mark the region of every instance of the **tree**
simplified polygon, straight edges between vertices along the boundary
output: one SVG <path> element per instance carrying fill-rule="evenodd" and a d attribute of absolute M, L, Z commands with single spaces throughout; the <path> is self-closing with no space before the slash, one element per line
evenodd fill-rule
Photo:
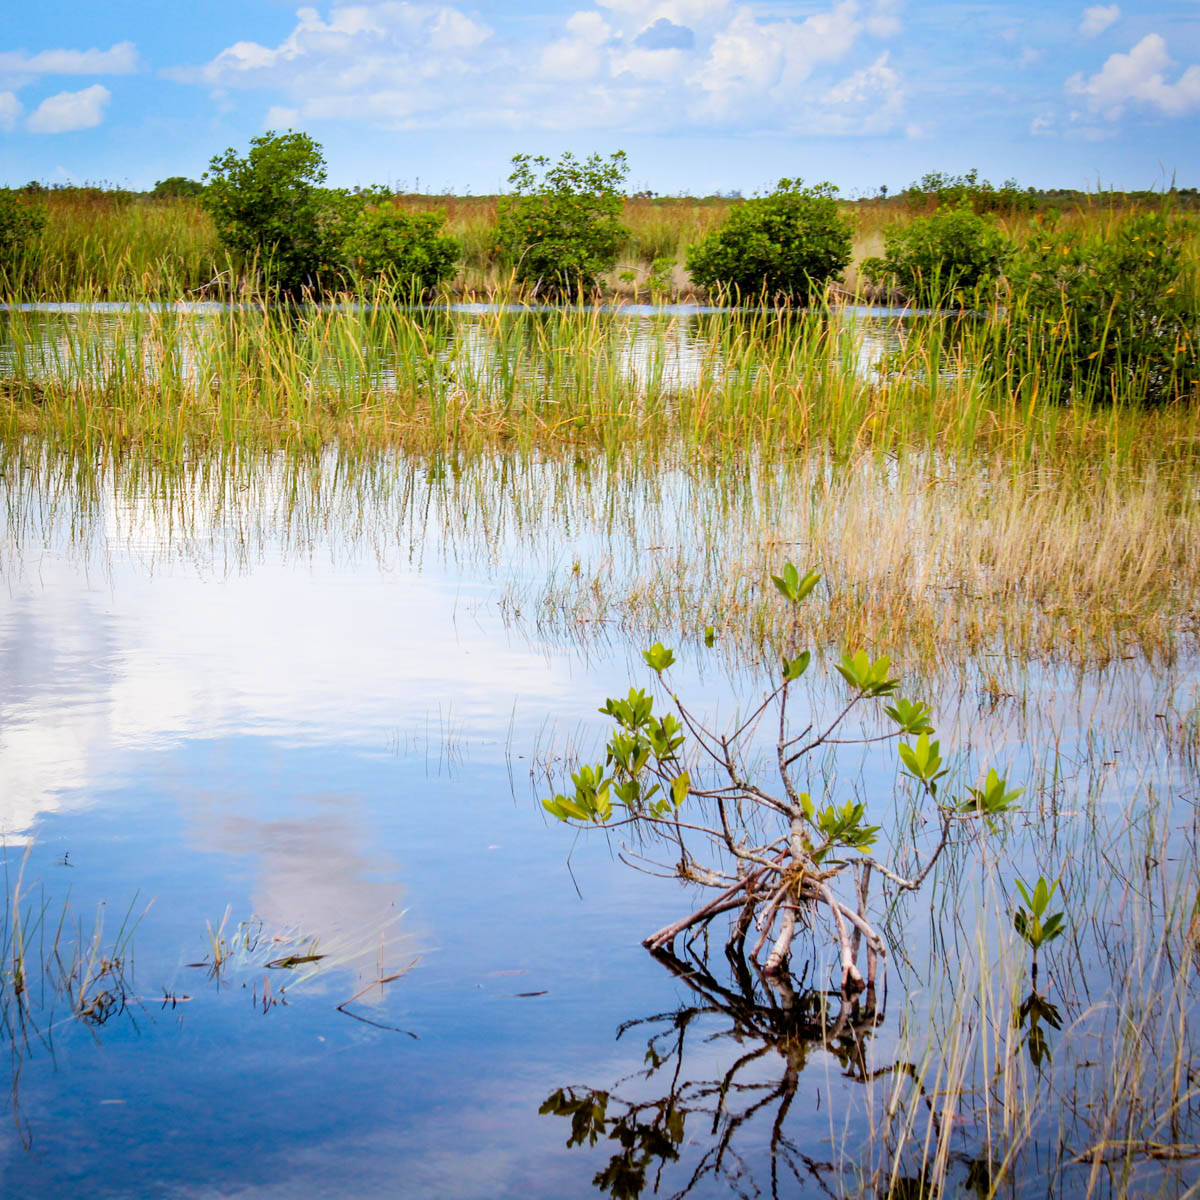
<path fill-rule="evenodd" d="M 251 139 L 249 152 L 242 158 L 232 147 L 212 159 L 204 178 L 209 182 L 203 197 L 223 244 L 260 273 L 268 288 L 293 295 L 320 288 L 322 278 L 336 272 L 345 224 L 359 203 L 346 192 L 322 188 L 326 175 L 321 146 L 305 133 L 276 134 L 271 131 Z"/>
<path fill-rule="evenodd" d="M 835 186 L 826 183 L 806 187 L 800 179 L 784 179 L 770 195 L 749 201 L 734 208 L 725 224 L 688 249 L 686 264 L 694 282 L 712 292 L 734 293 L 744 300 L 759 298 L 803 304 L 819 293 L 830 280 L 839 279 L 852 254 L 852 224 L 838 209 Z"/>
<path fill-rule="evenodd" d="M 604 762 L 581 766 L 572 776 L 573 792 L 543 800 L 545 809 L 560 820 L 580 826 L 631 830 L 639 840 L 638 852 L 622 849 L 624 861 L 673 876 L 714 893 L 693 911 L 643 939 L 652 953 L 670 950 L 678 937 L 691 938 L 722 914 L 733 914 L 726 945 L 740 959 L 751 929 L 758 931 L 748 959 L 769 978 L 784 975 L 796 928 L 825 914 L 840 956 L 842 989 L 849 994 L 874 986 L 877 966 L 887 951 L 867 912 L 871 878 L 878 874 L 903 891 L 919 889 L 962 824 L 991 820 L 1011 807 L 1019 795 L 993 770 L 961 799 L 941 791 L 946 771 L 926 704 L 900 697 L 887 656 L 847 655 L 836 665 L 850 692 L 834 719 L 793 731 L 787 718 L 793 687 L 810 666 L 811 650 L 796 651 L 800 605 L 820 580 L 814 571 L 803 576 L 789 563 L 774 584 L 793 608 L 792 645 L 782 662 L 779 681 L 744 722 L 726 734 L 710 730 L 672 693 L 673 713 L 655 714 L 653 697 L 636 688 L 600 709 L 617 723 Z M 813 797 L 800 789 L 799 770 L 814 753 L 839 742 L 871 743 L 908 736 L 897 748 L 904 773 L 932 808 L 937 832 L 920 869 L 908 875 L 872 853 L 881 828 L 868 823 L 865 803 Z M 747 763 L 755 730 L 770 713 L 767 728 L 778 731 L 774 754 L 781 790 L 771 791 L 751 776 Z M 888 735 L 848 737 L 840 728 L 853 709 L 890 699 L 884 711 L 895 727 Z M 674 661 L 673 652 L 657 643 L 642 656 L 660 679 Z M 669 862 L 652 859 L 644 851 L 655 842 L 665 847 Z M 857 964 L 862 942 L 867 948 L 866 981 Z"/>
<path fill-rule="evenodd" d="M 612 268 L 628 232 L 619 220 L 623 205 L 622 185 L 628 173 L 625 153 L 617 151 L 606 160 L 596 153 L 581 161 L 567 151 L 553 166 L 545 156 L 515 155 L 509 181 L 514 191 L 498 202 L 497 245 L 519 282 L 532 285 L 534 294 L 567 297 L 598 288 L 600 274 Z"/>
<path fill-rule="evenodd" d="M 204 192 L 204 186 L 201 182 L 182 176 L 173 176 L 156 182 L 151 194 L 154 199 L 167 199 L 190 198 L 202 196 Z"/>
<path fill-rule="evenodd" d="M 1200 379 L 1200 319 L 1195 281 L 1186 265 L 1185 248 L 1192 229 L 1165 207 L 1157 211 L 1116 215 L 1098 233 L 1084 234 L 1073 228 L 1056 229 L 1052 221 L 1036 226 L 1006 271 L 1012 294 L 1006 325 L 998 333 L 1033 359 L 1052 387 L 1064 396 L 1124 397 L 1154 402 L 1196 398 Z"/>

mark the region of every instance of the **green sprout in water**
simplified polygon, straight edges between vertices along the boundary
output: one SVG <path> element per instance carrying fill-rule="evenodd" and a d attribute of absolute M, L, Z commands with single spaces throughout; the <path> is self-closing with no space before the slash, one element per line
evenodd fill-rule
<path fill-rule="evenodd" d="M 1064 914 L 1059 912 L 1046 916 L 1046 911 L 1053 896 L 1058 887 L 1058 881 L 1049 884 L 1044 877 L 1039 877 L 1032 890 L 1021 880 L 1015 881 L 1024 903 L 1013 911 L 1013 923 L 1018 934 L 1032 950 L 1032 977 L 1036 985 L 1039 949 L 1065 932 Z"/>

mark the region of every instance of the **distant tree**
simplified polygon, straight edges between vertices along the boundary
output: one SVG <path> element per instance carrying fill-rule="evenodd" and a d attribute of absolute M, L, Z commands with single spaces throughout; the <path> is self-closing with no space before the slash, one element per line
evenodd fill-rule
<path fill-rule="evenodd" d="M 581 161 L 568 152 L 552 165 L 547 157 L 514 156 L 509 182 L 514 191 L 499 200 L 497 242 L 501 253 L 520 282 L 533 285 L 535 292 L 566 297 L 597 288 L 600 274 L 611 269 L 628 232 L 620 222 L 623 203 L 623 183 L 628 171 L 625 154 L 619 150 L 606 159 L 596 153 Z"/>
<path fill-rule="evenodd" d="M 341 245 L 349 221 L 361 203 L 347 192 L 323 188 L 326 175 L 321 146 L 305 133 L 276 134 L 271 131 L 251 139 L 249 152 L 243 157 L 232 148 L 213 158 L 204 178 L 209 182 L 202 199 L 212 215 L 222 243 L 258 271 L 269 289 L 294 295 L 319 288 L 337 276 Z"/>
<path fill-rule="evenodd" d="M 978 215 L 966 200 L 953 207 L 942 207 L 928 217 L 914 217 L 908 222 L 889 225 L 884 233 L 885 258 L 871 257 L 862 262 L 862 273 L 870 281 L 902 287 L 912 298 L 930 304 L 971 302 L 979 297 L 980 290 L 998 281 L 1014 247 L 991 219 Z"/>
<path fill-rule="evenodd" d="M 182 176 L 173 176 L 157 182 L 150 195 L 156 199 L 169 199 L 201 196 L 204 191 L 204 183 Z"/>

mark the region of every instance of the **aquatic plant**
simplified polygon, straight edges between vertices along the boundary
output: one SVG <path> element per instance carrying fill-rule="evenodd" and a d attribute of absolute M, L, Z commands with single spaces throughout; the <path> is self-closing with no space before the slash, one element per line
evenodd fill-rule
<path fill-rule="evenodd" d="M 725 224 L 689 248 L 686 263 L 694 282 L 714 294 L 739 297 L 747 303 L 758 299 L 803 304 L 820 295 L 829 281 L 838 279 L 851 258 L 853 233 L 852 224 L 839 210 L 834 185 L 827 183 L 806 186 L 801 179 L 781 179 L 773 192 L 733 208 Z"/>
<path fill-rule="evenodd" d="M 849 697 L 829 722 L 812 716 L 797 733 L 788 722 L 792 687 L 809 668 L 813 652 L 793 647 L 783 658 L 780 681 L 736 728 L 727 733 L 710 730 L 672 693 L 676 714 L 655 715 L 651 696 L 633 688 L 626 699 L 609 699 L 601 711 L 612 717 L 619 730 L 608 740 L 606 761 L 572 773 L 573 792 L 542 800 L 546 810 L 563 822 L 627 829 L 664 845 L 674 861 L 669 865 L 625 849 L 626 860 L 717 892 L 694 911 L 646 937 L 643 944 L 654 952 L 671 948 L 680 935 L 692 936 L 721 914 L 735 913 L 727 943 L 739 952 L 752 927 L 759 933 L 748 957 L 770 977 L 785 971 L 796 929 L 822 910 L 830 919 L 840 959 L 842 989 L 849 992 L 875 987 L 877 964 L 888 952 L 867 911 L 873 872 L 903 891 L 917 891 L 961 826 L 978 820 L 986 824 L 1011 809 L 1021 793 L 991 769 L 983 783 L 958 799 L 940 791 L 947 771 L 931 726 L 929 705 L 901 697 L 887 656 L 871 659 L 864 651 L 844 655 L 836 667 L 849 688 Z M 815 800 L 799 786 L 798 775 L 817 751 L 847 743 L 868 744 L 904 736 L 914 739 L 897 747 L 904 772 L 930 804 L 938 832 L 919 869 L 906 876 L 871 853 L 882 827 L 868 824 L 865 803 Z M 750 769 L 746 745 L 768 711 L 770 728 L 778 730 L 773 756 L 783 792 L 769 792 Z M 897 728 L 890 734 L 849 736 L 841 726 L 859 704 L 895 697 L 884 711 Z M 798 609 L 820 580 L 814 571 L 801 576 L 790 562 L 773 581 L 793 610 L 793 636 L 799 631 Z M 642 656 L 659 678 L 675 661 L 673 652 L 657 643 Z M 863 940 L 867 946 L 865 982 L 856 960 Z M 854 879 L 851 896 L 836 893 L 848 873 Z M 715 780 L 705 780 L 699 772 L 715 769 Z M 683 748 L 690 734 L 692 754 Z"/>

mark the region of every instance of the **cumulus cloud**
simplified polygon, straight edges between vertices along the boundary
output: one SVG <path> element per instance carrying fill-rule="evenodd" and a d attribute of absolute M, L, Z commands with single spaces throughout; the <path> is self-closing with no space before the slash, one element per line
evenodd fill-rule
<path fill-rule="evenodd" d="M 841 97 L 869 85 L 898 98 L 903 93 L 877 43 L 900 30 L 900 0 L 824 0 L 803 19 L 784 17 L 767 7 L 736 0 L 589 0 L 548 35 L 532 41 L 519 34 L 501 38 L 453 0 L 386 0 L 376 3 L 334 3 L 326 8 L 300 8 L 294 29 L 276 46 L 236 41 L 203 66 L 170 72 L 173 77 L 207 86 L 217 93 L 250 88 L 268 93 L 268 103 L 298 119 L 343 118 L 402 128 L 489 124 L 564 129 L 609 126 L 650 130 L 727 121 L 786 130 L 807 125 L 818 108 L 839 113 L 838 127 L 854 128 Z M 840 64 L 854 55 L 873 64 L 846 79 Z"/>
<path fill-rule="evenodd" d="M 52 49 L 30 55 L 23 51 L 0 51 L 0 74 L 23 76 L 62 75 L 122 75 L 134 73 L 138 68 L 138 54 L 134 43 L 128 41 L 115 44 L 107 50 L 91 49 L 82 51 L 66 49 Z"/>
<path fill-rule="evenodd" d="M 1088 38 L 1095 37 L 1109 28 L 1120 18 L 1121 13 L 1118 4 L 1092 6 L 1084 10 L 1078 30 L 1081 35 Z"/>
<path fill-rule="evenodd" d="M 2 91 L 0 95 L 0 130 L 11 131 L 15 128 L 23 111 L 23 106 L 13 91 Z"/>
<path fill-rule="evenodd" d="M 1172 83 L 1167 81 L 1166 74 L 1173 64 L 1163 38 L 1155 33 L 1143 37 L 1127 54 L 1115 53 L 1109 57 L 1100 71 L 1085 80 L 1081 72 L 1074 75 L 1066 83 L 1068 92 L 1083 97 L 1090 111 L 1110 120 L 1119 119 L 1130 104 L 1156 109 L 1165 116 L 1178 117 L 1200 110 L 1200 65 L 1191 65 Z"/>
<path fill-rule="evenodd" d="M 111 93 L 102 85 L 95 85 L 77 92 L 63 92 L 45 99 L 28 118 L 27 127 L 32 133 L 60 133 L 92 128 L 102 123 L 105 109 L 111 98 Z"/>

